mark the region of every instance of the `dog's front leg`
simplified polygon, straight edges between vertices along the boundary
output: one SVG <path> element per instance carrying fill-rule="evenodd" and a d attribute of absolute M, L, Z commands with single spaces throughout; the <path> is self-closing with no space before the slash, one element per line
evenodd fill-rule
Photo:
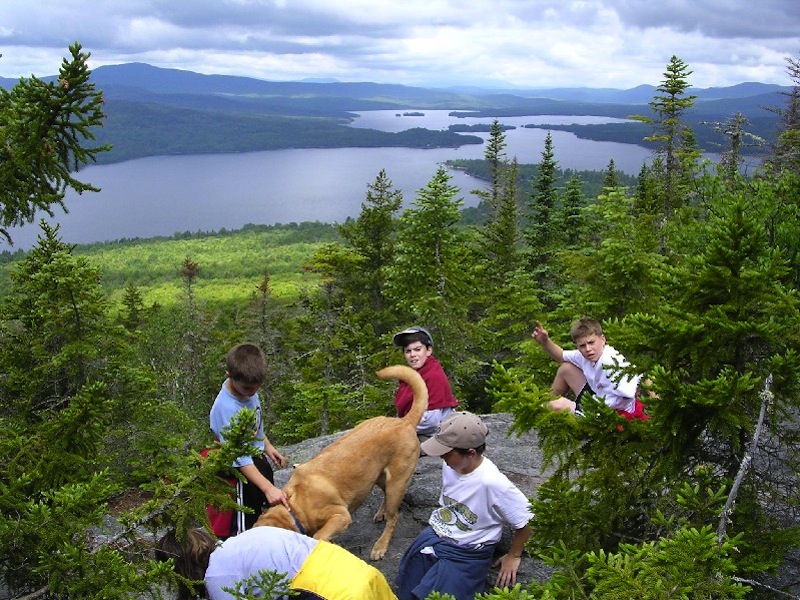
<path fill-rule="evenodd" d="M 338 512 L 331 515 L 326 521 L 322 528 L 321 528 L 312 536 L 316 539 L 325 540 L 330 540 L 347 529 L 348 529 L 352 522 L 352 518 L 349 512 L 346 509 L 342 512 Z"/>
<path fill-rule="evenodd" d="M 381 560 L 385 555 L 387 550 L 398 520 L 398 515 L 396 510 L 393 514 L 388 514 L 386 518 L 386 524 L 382 534 L 373 546 L 370 555 L 370 560 Z"/>

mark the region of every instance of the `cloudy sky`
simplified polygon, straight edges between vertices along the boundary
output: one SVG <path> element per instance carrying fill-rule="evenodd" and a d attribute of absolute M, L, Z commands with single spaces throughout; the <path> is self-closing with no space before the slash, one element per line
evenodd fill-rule
<path fill-rule="evenodd" d="M 54 75 L 69 44 L 78 40 L 91 55 L 90 66 L 138 62 L 205 73 L 241 75 L 273 80 L 317 78 L 445 87 L 455 85 L 507 86 L 536 88 L 570 86 L 629 88 L 641 84 L 659 84 L 671 55 L 679 56 L 693 72 L 689 79 L 695 87 L 724 86 L 749 81 L 792 85 L 786 73 L 786 58 L 800 59 L 800 0 L 491 0 L 123 0 L 1 0 L 0 7 L 0 76 Z"/>

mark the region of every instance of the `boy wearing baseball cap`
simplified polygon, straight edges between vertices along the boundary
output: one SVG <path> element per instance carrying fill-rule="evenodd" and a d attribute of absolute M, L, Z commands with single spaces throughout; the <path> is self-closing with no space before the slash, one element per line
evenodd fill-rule
<path fill-rule="evenodd" d="M 488 429 L 480 417 L 469 412 L 460 411 L 443 421 L 436 435 L 422 443 L 422 449 L 428 456 L 439 456 L 444 460 L 440 507 L 433 511 L 428 524 L 406 551 L 400 563 L 396 581 L 399 600 L 420 600 L 435 592 L 451 594 L 458 600 L 473 600 L 475 594 L 483 592 L 496 545 L 501 539 L 503 528 L 507 523 L 514 532 L 509 551 L 495 562 L 500 568 L 495 585 L 501 587 L 514 586 L 525 544 L 531 533 L 528 523 L 533 517 L 528 499 L 487 457 L 483 456 Z"/>
<path fill-rule="evenodd" d="M 428 390 L 428 407 L 417 427 L 417 435 L 426 437 L 434 435 L 442 421 L 454 412 L 458 402 L 454 396 L 448 379 L 440 363 L 433 355 L 433 341 L 429 330 L 419 326 L 412 326 L 394 335 L 393 343 L 403 349 L 404 356 L 408 365 L 419 373 L 425 382 Z M 400 381 L 394 399 L 398 416 L 402 417 L 410 410 L 413 400 L 413 393 L 407 383 Z"/>

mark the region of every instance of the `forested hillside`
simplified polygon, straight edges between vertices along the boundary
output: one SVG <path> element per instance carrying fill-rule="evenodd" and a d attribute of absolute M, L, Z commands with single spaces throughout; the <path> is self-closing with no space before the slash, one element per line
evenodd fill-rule
<path fill-rule="evenodd" d="M 111 145 L 111 150 L 95 156 L 97 163 L 117 162 L 151 155 L 241 152 L 290 148 L 397 147 L 421 148 L 452 147 L 483 142 L 480 137 L 452 132 L 415 129 L 406 132 L 390 133 L 346 126 L 355 111 L 375 110 L 444 109 L 459 111 L 465 116 L 497 117 L 527 115 L 591 115 L 624 118 L 644 112 L 655 88 L 645 85 L 629 90 L 556 89 L 552 90 L 472 90 L 468 92 L 368 83 L 273 82 L 242 77 L 207 75 L 134 63 L 100 67 L 92 73 L 92 80 L 104 93 L 106 118 L 103 126 L 94 129 L 98 143 Z M 717 131 L 726 119 L 739 112 L 749 121 L 748 131 L 770 143 L 776 135 L 779 118 L 771 109 L 781 106 L 789 87 L 752 83 L 729 87 L 691 90 L 698 100 L 683 116 L 694 129 L 699 147 L 708 152 L 718 152 L 725 143 L 725 136 Z M 563 129 L 592 140 L 642 144 L 647 130 L 633 120 L 625 125 L 537 125 L 549 129 Z M 742 153 L 757 151 L 754 145 L 743 146 Z M 9 88 L 15 82 L 7 80 L 0 83 Z"/>
<path fill-rule="evenodd" d="M 740 173 L 746 123 L 731 114 L 720 165 L 705 166 L 686 113 L 693 106 L 686 63 L 673 56 L 651 102 L 640 107 L 655 153 L 635 181 L 622 179 L 611 161 L 596 192 L 589 197 L 578 172 L 559 179 L 550 135 L 527 181 L 506 154 L 502 123 L 495 119 L 485 148 L 480 218 L 466 224 L 457 190 L 443 165 L 407 208 L 384 171 L 368 186 L 359 216 L 334 229 L 310 224 L 164 242 L 171 250 L 149 254 L 135 239 L 118 247 L 138 259 L 137 272 L 152 268 L 155 286 L 175 268 L 180 277 L 171 305 L 148 297 L 101 248 L 80 250 L 62 242 L 55 228 L 44 226 L 39 244 L 13 265 L 0 304 L 0 418 L 5 432 L 0 443 L 0 579 L 11 597 L 131 598 L 175 578 L 169 564 L 153 562 L 148 539 L 168 526 L 181 531 L 206 520 L 205 504 L 231 505 L 218 473 L 249 448 L 256 415 L 246 410 L 218 452 L 201 462 L 196 452 L 209 444 L 208 409 L 225 376 L 224 353 L 237 342 L 256 342 L 268 356 L 268 375 L 261 389 L 270 440 L 277 446 L 350 427 L 367 417 L 393 413 L 393 385 L 376 379 L 375 370 L 404 360 L 391 341 L 393 333 L 414 323 L 427 327 L 462 408 L 480 413 L 511 412 L 516 432 L 535 430 L 550 474 L 537 489 L 527 551 L 556 568 L 550 581 L 521 583 L 517 591 L 495 591 L 486 598 L 798 597 L 794 584 L 775 589 L 773 575 L 789 567 L 800 541 L 799 430 L 800 161 L 798 149 L 800 62 L 789 60 L 792 91 L 780 113 L 780 134 L 756 177 Z M 2 161 L 3 227 L 32 218 L 34 208 L 58 205 L 68 187 L 90 189 L 66 167 L 85 164 L 100 152 L 85 135 L 103 121 L 101 92 L 93 87 L 81 48 L 75 45 L 55 84 L 29 80 L 2 97 L 4 147 L 16 150 Z M 570 348 L 569 324 L 582 314 L 598 318 L 608 339 L 648 378 L 647 421 L 627 421 L 589 394 L 583 419 L 547 408 L 556 364 L 529 338 L 534 322 L 542 322 L 558 344 Z M 200 293 L 205 276 L 248 272 L 247 295 L 215 305 Z M 132 489 L 147 502 L 120 512 L 118 498 Z M 103 527 L 113 508 L 125 529 L 111 538 Z M 108 296 L 103 279 L 125 286 L 121 296 Z M 290 243 L 291 255 L 281 256 L 280 236 Z"/>

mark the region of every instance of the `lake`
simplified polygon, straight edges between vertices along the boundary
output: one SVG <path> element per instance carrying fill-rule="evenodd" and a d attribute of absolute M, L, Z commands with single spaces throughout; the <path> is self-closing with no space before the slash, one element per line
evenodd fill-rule
<path fill-rule="evenodd" d="M 84 168 L 77 177 L 102 189 L 99 193 L 66 194 L 67 215 L 59 209 L 51 222 L 60 222 L 62 239 L 70 243 L 87 243 L 137 237 L 169 236 L 177 232 L 237 229 L 249 223 L 270 224 L 310 221 L 340 222 L 359 214 L 368 186 L 384 168 L 395 187 L 403 192 L 405 206 L 412 205 L 417 191 L 428 183 L 441 163 L 452 158 L 483 159 L 485 144 L 473 144 L 455 148 L 424 149 L 390 148 L 294 149 L 234 154 L 160 156 Z M 637 145 L 581 140 L 569 132 L 552 131 L 555 159 L 561 169 L 604 170 L 612 157 L 618 170 L 635 175 L 652 153 Z M 506 131 L 506 154 L 522 163 L 539 163 L 547 130 L 521 127 L 530 123 L 595 123 L 619 121 L 603 117 L 526 116 L 501 119 L 504 125 L 517 125 L 517 129 Z M 451 118 L 447 110 L 423 111 L 425 116 L 396 116 L 398 111 L 372 111 L 360 113 L 351 126 L 397 131 L 415 127 L 445 130 L 449 124 L 492 123 L 492 118 Z M 452 183 L 461 190 L 464 206 L 475 206 L 479 199 L 469 191 L 484 186 L 482 182 L 457 171 L 451 171 Z M 35 224 L 10 230 L 15 248 L 30 249 L 35 243 L 40 228 Z"/>

